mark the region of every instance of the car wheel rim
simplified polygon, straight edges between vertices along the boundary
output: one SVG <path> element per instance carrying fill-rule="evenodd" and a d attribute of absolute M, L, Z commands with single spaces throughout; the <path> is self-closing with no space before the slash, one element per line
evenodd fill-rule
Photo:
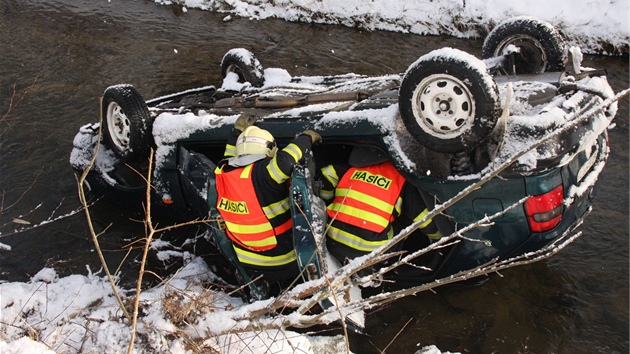
<path fill-rule="evenodd" d="M 463 82 L 453 76 L 442 74 L 436 74 L 423 79 L 414 92 L 412 98 L 414 115 L 419 126 L 427 133 L 433 136 L 443 139 L 448 139 L 456 137 L 460 135 L 469 128 L 474 118 L 474 100 L 472 95 Z"/>
<path fill-rule="evenodd" d="M 529 35 L 521 34 L 519 35 L 511 36 L 503 40 L 497 47 L 495 54 L 495 56 L 503 55 L 510 45 L 516 46 L 519 50 L 517 57 L 516 67 L 519 72 L 528 73 L 544 73 L 548 63 L 547 55 L 543 46 L 539 40 Z M 516 74 L 511 72 L 508 74 Z"/>
<path fill-rule="evenodd" d="M 112 102 L 108 105 L 107 114 L 107 121 L 108 129 L 112 142 L 119 151 L 123 151 L 128 148 L 130 139 L 130 122 L 120 106 L 116 102 Z"/>

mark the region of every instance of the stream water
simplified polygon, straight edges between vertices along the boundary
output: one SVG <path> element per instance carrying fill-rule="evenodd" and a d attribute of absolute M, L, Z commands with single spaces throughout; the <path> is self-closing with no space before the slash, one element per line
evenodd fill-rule
<path fill-rule="evenodd" d="M 243 46 L 254 52 L 265 66 L 285 68 L 295 75 L 340 74 L 344 73 L 379 74 L 402 72 L 421 55 L 444 46 L 456 47 L 479 56 L 482 41 L 381 32 L 368 32 L 344 27 L 290 23 L 278 20 L 253 21 L 239 17 L 224 22 L 225 15 L 156 4 L 150 1 L 3 0 L 0 4 L 0 152 L 0 241 L 13 249 L 0 252 L 0 281 L 26 281 L 44 266 L 54 266 L 62 276 L 73 273 L 86 274 L 86 265 L 93 270 L 100 268 L 82 212 L 17 234 L 11 230 L 22 226 L 11 221 L 16 218 L 36 224 L 71 212 L 79 207 L 75 179 L 68 162 L 73 138 L 80 126 L 98 120 L 99 98 L 107 86 L 120 83 L 132 83 L 146 98 L 220 82 L 219 63 L 226 50 Z M 352 336 L 352 350 L 357 353 L 395 352 L 409 353 L 433 343 L 442 350 L 475 353 L 627 353 L 629 329 L 628 298 L 629 263 L 628 184 L 628 100 L 623 101 L 610 134 L 611 156 L 597 186 L 594 210 L 581 228 L 584 235 L 555 257 L 536 264 L 510 269 L 479 286 L 441 289 L 407 298 L 368 314 L 366 334 Z M 142 225 L 130 219 L 123 210 L 99 201 L 94 207 L 95 223 L 100 229 L 112 224 L 102 241 L 109 259 L 124 260 L 122 246 L 143 233 Z M 616 91 L 629 86 L 628 58 L 586 56 L 584 66 L 608 69 L 610 83 Z"/>

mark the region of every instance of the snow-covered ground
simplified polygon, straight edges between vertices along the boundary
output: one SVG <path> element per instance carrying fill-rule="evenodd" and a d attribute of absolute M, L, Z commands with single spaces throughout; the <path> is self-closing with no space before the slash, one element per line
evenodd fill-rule
<path fill-rule="evenodd" d="M 494 0 L 343 0 L 277 0 L 273 1 L 255 0 L 154 0 L 161 4 L 178 4 L 191 8 L 217 11 L 253 19 L 278 18 L 296 22 L 310 22 L 336 24 L 373 30 L 383 30 L 428 35 L 450 35 L 463 38 L 482 37 L 495 25 L 508 18 L 523 15 L 534 16 L 549 22 L 562 32 L 570 45 L 577 45 L 586 53 L 617 54 L 628 51 L 630 34 L 629 19 L 630 2 L 623 0 L 557 0 L 553 1 L 543 0 L 516 1 Z"/>
<path fill-rule="evenodd" d="M 186 7 L 226 12 L 226 22 L 231 15 L 260 19 L 275 17 L 293 21 L 330 23 L 379 30 L 399 31 L 422 34 L 445 34 L 463 37 L 478 36 L 495 24 L 515 15 L 532 15 L 548 21 L 561 29 L 571 44 L 577 44 L 586 52 L 602 52 L 609 53 L 628 52 L 628 16 L 629 2 L 616 0 L 579 2 L 571 0 L 541 0 L 519 1 L 481 0 L 448 1 L 430 0 L 342 0 L 278 0 L 267 2 L 260 0 L 155 0 L 164 5 L 177 3 Z M 26 283 L 0 283 L 0 353 L 73 353 L 77 352 L 110 353 L 126 352 L 131 334 L 129 325 L 124 321 L 109 284 L 102 274 L 95 274 L 88 268 L 85 275 L 75 275 L 59 278 L 53 269 L 45 268 Z M 213 275 L 202 260 L 187 254 L 181 254 L 190 261 L 177 275 L 166 284 L 144 291 L 141 298 L 143 306 L 138 333 L 142 334 L 142 341 L 136 339 L 135 352 L 187 353 L 190 346 L 182 338 L 200 328 L 187 325 L 184 320 L 177 326 L 165 303 L 174 299 L 182 306 L 193 301 L 204 301 L 215 309 L 211 318 L 198 318 L 210 333 L 211 327 L 230 325 L 221 320 L 221 311 L 242 305 L 241 300 L 222 293 L 212 293 L 202 285 Z M 312 337 L 289 331 L 277 331 L 223 336 L 204 341 L 201 345 L 227 353 L 239 353 L 246 348 L 253 353 L 271 352 L 278 353 L 332 353 L 345 352 L 346 346 L 342 337 Z M 441 353 L 436 347 L 426 347 L 418 353 Z"/>
<path fill-rule="evenodd" d="M 0 350 L 3 354 L 36 353 L 127 353 L 131 332 L 113 295 L 111 287 L 105 278 L 88 270 L 86 275 L 76 275 L 60 278 L 52 268 L 44 268 L 27 283 L 5 283 L 0 285 L 2 316 L 2 339 L 0 343 Z M 204 282 L 212 281 L 212 273 L 200 258 L 194 258 L 167 283 L 146 291 L 141 296 L 143 311 L 138 329 L 144 340 L 135 342 L 134 353 L 193 353 L 186 350 L 187 344 L 183 339 L 197 331 L 214 330 L 233 325 L 229 319 L 221 320 L 221 312 L 244 305 L 240 299 L 203 288 Z M 341 337 L 310 337 L 290 331 L 273 330 L 262 332 L 252 332 L 214 337 L 198 344 L 198 348 L 211 352 L 234 353 L 248 352 L 253 353 L 335 353 L 344 352 L 345 345 Z M 198 306 L 213 306 L 213 311 L 199 316 L 196 326 L 174 325 L 173 313 L 166 307 L 169 303 L 182 308 L 191 302 Z M 191 321 L 195 315 L 193 310 L 186 320 Z"/>

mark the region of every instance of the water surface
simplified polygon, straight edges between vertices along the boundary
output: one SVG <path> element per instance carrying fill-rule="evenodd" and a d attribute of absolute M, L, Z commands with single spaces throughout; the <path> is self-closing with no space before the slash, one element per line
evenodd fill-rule
<path fill-rule="evenodd" d="M 224 21 L 225 15 L 158 5 L 148 1 L 68 1 L 4 0 L 0 5 L 0 109 L 3 113 L 25 93 L 24 97 L 0 126 L 0 187 L 3 192 L 0 231 L 4 236 L 17 226 L 9 221 L 16 217 L 36 223 L 78 209 L 75 178 L 68 162 L 73 138 L 80 126 L 98 120 L 99 97 L 109 84 L 131 83 L 147 98 L 198 86 L 220 83 L 219 63 L 226 50 L 244 46 L 256 54 L 264 66 L 283 67 L 294 75 L 341 74 L 351 72 L 362 74 L 402 73 L 418 56 L 447 45 L 479 55 L 482 41 L 363 31 L 343 27 L 289 23 L 277 20 L 252 21 L 240 18 Z M 507 270 L 480 286 L 442 289 L 408 298 L 369 315 L 365 334 L 352 336 L 352 349 L 357 353 L 388 352 L 409 353 L 433 343 L 442 350 L 481 353 L 628 353 L 628 100 L 624 100 L 610 134 L 612 154 L 596 189 L 595 207 L 582 229 L 584 236 L 552 259 L 535 264 Z M 86 265 L 95 270 L 100 268 L 83 216 L 79 214 L 32 230 L 0 238 L 0 242 L 10 245 L 13 251 L 0 253 L 0 279 L 7 281 L 26 281 L 44 266 L 54 266 L 63 276 L 72 273 L 86 274 Z M 143 234 L 143 228 L 121 209 L 99 201 L 93 208 L 97 228 L 111 226 L 101 240 L 111 262 L 124 259 L 123 246 Z M 628 58 L 585 56 L 585 66 L 605 68 L 616 91 L 629 86 Z"/>

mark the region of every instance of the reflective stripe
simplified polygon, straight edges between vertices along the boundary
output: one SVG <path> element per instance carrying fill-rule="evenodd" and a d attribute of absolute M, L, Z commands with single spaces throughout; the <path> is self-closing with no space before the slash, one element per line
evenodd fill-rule
<path fill-rule="evenodd" d="M 436 231 L 435 233 L 427 234 L 427 235 L 430 239 L 434 241 L 438 240 L 442 237 L 442 233 L 441 235 L 440 231 Z"/>
<path fill-rule="evenodd" d="M 344 203 L 334 202 L 328 207 L 329 211 L 328 215 L 332 218 L 345 219 L 341 216 L 335 214 L 345 214 L 361 221 L 360 227 L 369 229 L 375 232 L 380 232 L 388 226 L 391 220 L 384 215 L 391 216 L 392 210 L 392 206 L 379 199 L 360 192 L 349 189 L 341 188 L 337 188 L 336 193 L 337 197 L 342 196 L 347 196 Z M 352 202 L 352 200 L 360 201 L 381 212 L 380 214 L 367 210 L 363 209 L 362 206 Z M 367 223 L 378 225 L 378 228 L 368 227 Z"/>
<path fill-rule="evenodd" d="M 442 236 L 442 235 L 438 229 L 436 232 L 432 233 L 425 233 L 430 239 L 434 241 L 439 240 Z M 413 219 L 414 223 L 419 221 L 426 216 L 429 212 L 429 211 L 426 207 L 417 217 Z M 426 221 L 421 224 L 417 227 L 421 230 L 427 228 L 432 222 L 431 218 L 426 220 Z"/>
<path fill-rule="evenodd" d="M 250 225 L 239 224 L 235 223 L 225 220 L 225 223 L 227 227 L 231 232 L 239 234 L 245 234 L 244 237 L 248 234 L 256 234 L 266 232 L 272 230 L 271 224 L 265 221 L 265 223 Z"/>
<path fill-rule="evenodd" d="M 332 226 L 330 226 L 328 233 L 329 237 L 338 242 L 354 249 L 366 252 L 370 252 L 379 247 L 387 243 L 393 236 L 393 229 L 388 229 L 387 239 L 383 240 L 373 241 L 369 241 L 345 231 Z"/>
<path fill-rule="evenodd" d="M 277 164 L 277 155 L 272 158 L 272 159 L 270 163 L 268 164 L 266 168 L 268 172 L 271 177 L 276 183 L 281 184 L 285 182 L 285 181 L 289 179 L 288 175 L 284 174 Z"/>
<path fill-rule="evenodd" d="M 336 171 L 331 164 L 321 169 L 322 174 L 331 184 L 334 188 L 339 183 L 339 179 L 338 175 Z"/>
<path fill-rule="evenodd" d="M 388 226 L 390 222 L 390 220 L 381 216 L 377 214 L 354 207 L 342 204 L 332 204 L 328 207 L 329 211 L 329 216 L 333 219 L 336 215 L 338 219 L 342 213 L 343 214 L 362 220 L 362 224 L 367 228 L 368 223 L 374 224 L 379 226 L 381 231 Z"/>
<path fill-rule="evenodd" d="M 226 157 L 231 157 L 236 156 L 236 149 L 235 145 L 227 144 L 226 143 L 226 147 L 224 155 Z"/>
<path fill-rule="evenodd" d="M 276 183 L 281 184 L 288 180 L 289 176 L 282 171 L 278 165 L 277 160 L 278 155 L 274 155 L 274 156 L 270 162 L 266 167 L 269 174 Z M 291 143 L 286 147 L 281 151 L 285 152 L 296 162 L 302 158 L 303 154 L 302 150 L 294 143 Z"/>
<path fill-rule="evenodd" d="M 292 143 L 291 143 L 281 151 L 283 151 L 287 152 L 292 158 L 293 158 L 295 162 L 298 162 L 302 157 L 302 151 L 296 144 Z"/>
<path fill-rule="evenodd" d="M 236 237 L 236 241 L 245 247 L 262 249 L 266 250 L 274 247 L 277 243 L 277 241 L 272 228 L 268 222 L 256 225 L 246 225 L 234 223 L 224 220 L 226 226 L 228 230 L 228 236 L 233 235 Z M 261 238 L 265 233 L 268 237 Z"/>
<path fill-rule="evenodd" d="M 248 164 L 250 165 L 245 166 L 242 171 L 240 177 L 240 178 L 247 179 L 249 178 L 251 171 L 253 167 L 253 164 Z"/>
<path fill-rule="evenodd" d="M 326 190 L 320 189 L 320 197 L 326 200 L 330 200 L 333 199 L 334 195 L 334 191 L 330 190 Z"/>
<path fill-rule="evenodd" d="M 273 203 L 267 206 L 263 206 L 262 208 L 267 218 L 270 219 L 289 211 L 290 207 L 289 197 L 288 199 L 288 197 L 278 202 L 274 203 Z"/>
<path fill-rule="evenodd" d="M 238 247 L 233 246 L 238 258 L 241 263 L 253 265 L 261 267 L 267 267 L 280 266 L 288 264 L 296 260 L 297 259 L 296 254 L 294 250 L 292 250 L 288 253 L 283 255 L 273 256 L 267 256 L 247 251 Z"/>
<path fill-rule="evenodd" d="M 398 197 L 398 198 L 395 205 L 394 209 L 396 210 L 398 216 L 402 214 L 402 204 L 403 200 L 402 197 Z"/>
<path fill-rule="evenodd" d="M 354 199 L 360 201 L 373 207 L 386 213 L 391 213 L 392 209 L 392 205 L 385 202 L 379 198 L 348 188 L 337 188 L 335 193 L 337 197 L 347 198 L 346 200 L 350 199 Z"/>
<path fill-rule="evenodd" d="M 418 216 L 413 219 L 413 221 L 414 223 L 420 220 L 426 216 L 429 212 L 429 210 L 425 208 Z M 432 221 L 431 219 L 427 219 L 425 222 L 419 225 L 419 229 L 422 229 L 427 227 Z"/>

